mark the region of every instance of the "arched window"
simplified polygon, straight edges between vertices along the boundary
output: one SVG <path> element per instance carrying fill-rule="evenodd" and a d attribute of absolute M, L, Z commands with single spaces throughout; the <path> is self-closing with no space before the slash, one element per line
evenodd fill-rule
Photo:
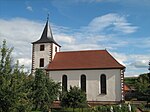
<path fill-rule="evenodd" d="M 86 92 L 86 76 L 85 75 L 81 75 L 81 90 L 85 92 Z"/>
<path fill-rule="evenodd" d="M 107 75 L 103 74 L 100 76 L 100 80 L 101 90 L 101 94 L 106 94 L 107 89 L 106 86 L 106 76 Z"/>
<path fill-rule="evenodd" d="M 67 91 L 67 77 L 68 76 L 64 75 L 62 77 L 62 91 Z"/>

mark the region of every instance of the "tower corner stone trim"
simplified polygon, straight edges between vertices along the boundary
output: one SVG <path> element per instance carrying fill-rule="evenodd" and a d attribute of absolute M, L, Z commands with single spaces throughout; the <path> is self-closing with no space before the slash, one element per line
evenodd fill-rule
<path fill-rule="evenodd" d="M 32 75 L 35 69 L 34 67 L 35 63 L 35 52 L 34 43 L 32 46 L 32 67 L 31 71 Z"/>

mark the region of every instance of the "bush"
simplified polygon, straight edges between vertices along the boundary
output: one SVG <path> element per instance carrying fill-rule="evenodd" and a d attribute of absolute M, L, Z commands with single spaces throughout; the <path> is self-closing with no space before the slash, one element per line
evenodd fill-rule
<path fill-rule="evenodd" d="M 94 112 L 110 112 L 112 106 L 113 108 L 113 112 L 129 112 L 129 109 L 127 104 L 124 104 L 120 106 L 119 105 L 115 105 L 103 106 L 98 106 L 94 108 L 93 109 Z M 131 107 L 131 112 L 136 112 L 136 108 L 133 104 Z"/>

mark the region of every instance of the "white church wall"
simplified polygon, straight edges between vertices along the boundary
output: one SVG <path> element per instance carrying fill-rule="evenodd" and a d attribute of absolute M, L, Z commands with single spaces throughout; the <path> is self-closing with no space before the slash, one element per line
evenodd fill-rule
<path fill-rule="evenodd" d="M 68 81 L 68 90 L 71 84 L 71 86 L 76 86 L 80 87 L 80 79 L 82 74 L 86 75 L 86 86 L 87 100 L 90 101 L 120 101 L 121 99 L 121 90 L 120 73 L 120 69 L 106 69 L 104 70 L 75 70 L 57 71 L 50 71 L 49 73 L 51 78 L 55 80 L 56 82 L 60 82 L 62 81 L 62 77 L 63 75 L 67 75 Z M 106 79 L 107 93 L 106 95 L 100 93 L 100 76 L 101 74 L 105 74 L 106 75 Z"/>
<path fill-rule="evenodd" d="M 59 46 L 53 43 L 52 44 L 52 59 L 53 59 L 56 53 L 57 52 L 61 51 L 60 50 Z M 57 47 L 57 51 L 56 50 Z"/>
<path fill-rule="evenodd" d="M 51 49 L 51 43 L 43 43 L 39 44 L 35 44 L 34 47 L 34 60 L 36 60 L 34 63 L 34 69 L 37 68 L 41 68 L 39 67 L 40 59 L 40 58 L 44 58 L 44 66 L 48 65 L 49 64 L 51 52 L 50 53 Z M 44 45 L 45 47 L 44 51 L 40 51 L 40 45 Z"/>

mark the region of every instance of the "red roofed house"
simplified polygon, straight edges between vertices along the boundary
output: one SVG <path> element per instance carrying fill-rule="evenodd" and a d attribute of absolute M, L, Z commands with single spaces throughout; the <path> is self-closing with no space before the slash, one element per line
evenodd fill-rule
<path fill-rule="evenodd" d="M 99 103 L 103 102 L 112 103 L 118 103 L 122 101 L 123 99 L 123 85 L 124 71 L 125 67 L 122 65 L 115 59 L 111 55 L 107 50 L 97 50 L 75 51 L 70 51 L 64 52 L 60 51 L 60 47 L 61 47 L 54 39 L 52 33 L 48 20 L 47 21 L 44 30 L 40 39 L 32 43 L 33 44 L 32 53 L 32 73 L 34 72 L 36 68 L 41 68 L 45 69 L 48 73 L 49 77 L 58 82 L 61 82 L 63 91 L 64 90 L 68 90 L 70 86 L 77 86 L 81 88 L 82 90 L 86 92 L 87 96 L 87 100 L 90 102 L 95 102 Z"/>

